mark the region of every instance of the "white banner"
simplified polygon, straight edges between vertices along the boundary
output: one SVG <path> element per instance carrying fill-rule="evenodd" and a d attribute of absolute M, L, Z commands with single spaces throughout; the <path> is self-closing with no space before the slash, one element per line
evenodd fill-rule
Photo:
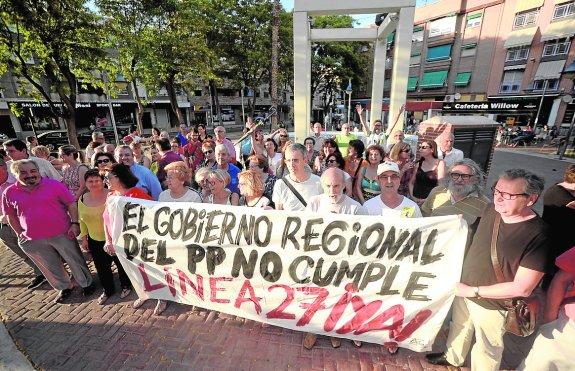
<path fill-rule="evenodd" d="M 190 203 L 160 203 L 129 198 L 111 197 L 108 206 L 111 218 L 110 228 L 117 254 L 140 297 L 176 301 L 295 330 L 382 344 L 391 342 L 415 351 L 429 351 L 452 303 L 455 283 L 459 282 L 468 226 L 459 216 L 410 219 L 385 219 L 381 217 L 277 211 L 252 208 Z"/>

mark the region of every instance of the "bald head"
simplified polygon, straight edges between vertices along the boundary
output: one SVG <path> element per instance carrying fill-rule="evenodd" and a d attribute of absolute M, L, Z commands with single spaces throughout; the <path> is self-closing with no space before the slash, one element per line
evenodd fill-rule
<path fill-rule="evenodd" d="M 444 152 L 448 152 L 452 150 L 453 148 L 454 138 L 454 134 L 451 132 L 444 132 L 443 134 L 438 137 L 436 141 L 440 149 Z"/>
<path fill-rule="evenodd" d="M 339 203 L 343 196 L 343 193 L 345 189 L 345 177 L 344 173 L 341 169 L 337 168 L 329 168 L 325 170 L 321 176 L 321 184 L 325 195 L 329 198 L 331 202 L 335 204 Z"/>

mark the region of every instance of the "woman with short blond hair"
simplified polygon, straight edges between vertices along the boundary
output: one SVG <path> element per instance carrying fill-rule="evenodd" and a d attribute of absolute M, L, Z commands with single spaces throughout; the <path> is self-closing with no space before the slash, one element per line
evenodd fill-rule
<path fill-rule="evenodd" d="M 251 169 L 242 172 L 238 174 L 239 183 L 239 187 L 241 195 L 239 199 L 239 206 L 257 207 L 264 208 L 269 207 L 270 201 L 264 194 L 265 185 L 261 177 L 260 173 L 255 170 Z"/>
<path fill-rule="evenodd" d="M 210 190 L 210 195 L 208 195 L 206 202 L 208 203 L 226 205 L 231 205 L 238 206 L 239 197 L 237 194 L 232 192 L 226 188 L 229 184 L 231 182 L 231 178 L 227 171 L 219 169 L 215 169 L 210 171 L 208 175 L 208 187 Z"/>
<path fill-rule="evenodd" d="M 175 161 L 165 166 L 166 176 L 166 181 L 168 189 L 160 193 L 158 201 L 163 202 L 201 202 L 201 196 L 196 192 L 188 187 L 189 182 L 193 172 L 188 167 L 183 161 Z"/>

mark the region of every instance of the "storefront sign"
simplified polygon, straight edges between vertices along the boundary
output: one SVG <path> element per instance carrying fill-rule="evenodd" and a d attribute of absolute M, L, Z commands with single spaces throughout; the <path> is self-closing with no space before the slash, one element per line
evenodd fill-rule
<path fill-rule="evenodd" d="M 490 100 L 492 101 L 468 102 L 447 102 L 443 103 L 442 110 L 445 113 L 456 113 L 460 112 L 479 113 L 496 113 L 537 111 L 538 104 L 530 100 Z"/>
<path fill-rule="evenodd" d="M 7 102 L 11 105 L 14 105 L 18 108 L 26 109 L 29 108 L 50 108 L 50 104 L 47 102 L 43 102 L 29 101 L 27 102 Z M 76 109 L 104 108 L 108 108 L 109 104 L 106 102 L 76 102 Z M 112 102 L 112 108 L 119 108 L 126 104 L 131 105 L 135 103 L 126 103 Z M 63 108 L 64 104 L 60 102 L 53 102 L 54 106 L 57 108 Z"/>

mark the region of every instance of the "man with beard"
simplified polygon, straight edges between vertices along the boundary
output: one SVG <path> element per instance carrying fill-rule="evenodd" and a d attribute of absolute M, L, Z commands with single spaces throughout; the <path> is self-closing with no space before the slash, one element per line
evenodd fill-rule
<path fill-rule="evenodd" d="M 38 165 L 32 159 L 16 160 L 11 166 L 13 172 L 16 176 L 18 182 L 6 188 L 2 196 L 2 213 L 7 216 L 9 223 L 19 240 L 20 247 L 40 269 L 43 274 L 54 289 L 59 290 L 54 302 L 61 303 L 70 295 L 74 286 L 63 263 L 67 264 L 75 281 L 82 287 L 84 295 L 91 295 L 94 291 L 91 274 L 81 253 L 76 238 L 80 232 L 78 212 L 76 201 L 65 185 L 58 181 L 41 177 Z"/>
<path fill-rule="evenodd" d="M 485 179 L 485 175 L 477 163 L 470 159 L 462 159 L 455 162 L 447 172 L 448 176 L 444 180 L 444 184 L 434 188 L 430 193 L 426 201 L 422 204 L 421 209 L 423 216 L 431 216 L 462 215 L 469 226 L 469 236 L 468 241 L 470 242 L 477 227 L 481 215 L 489 203 L 489 199 L 483 194 L 483 190 Z"/>
<path fill-rule="evenodd" d="M 344 172 L 338 168 L 328 168 L 321 176 L 320 181 L 324 193 L 319 195 L 312 196 L 309 201 L 305 211 L 318 212 L 326 212 L 342 214 L 367 215 L 367 211 L 362 207 L 360 203 L 356 201 L 344 194 L 345 186 L 345 179 Z"/>

